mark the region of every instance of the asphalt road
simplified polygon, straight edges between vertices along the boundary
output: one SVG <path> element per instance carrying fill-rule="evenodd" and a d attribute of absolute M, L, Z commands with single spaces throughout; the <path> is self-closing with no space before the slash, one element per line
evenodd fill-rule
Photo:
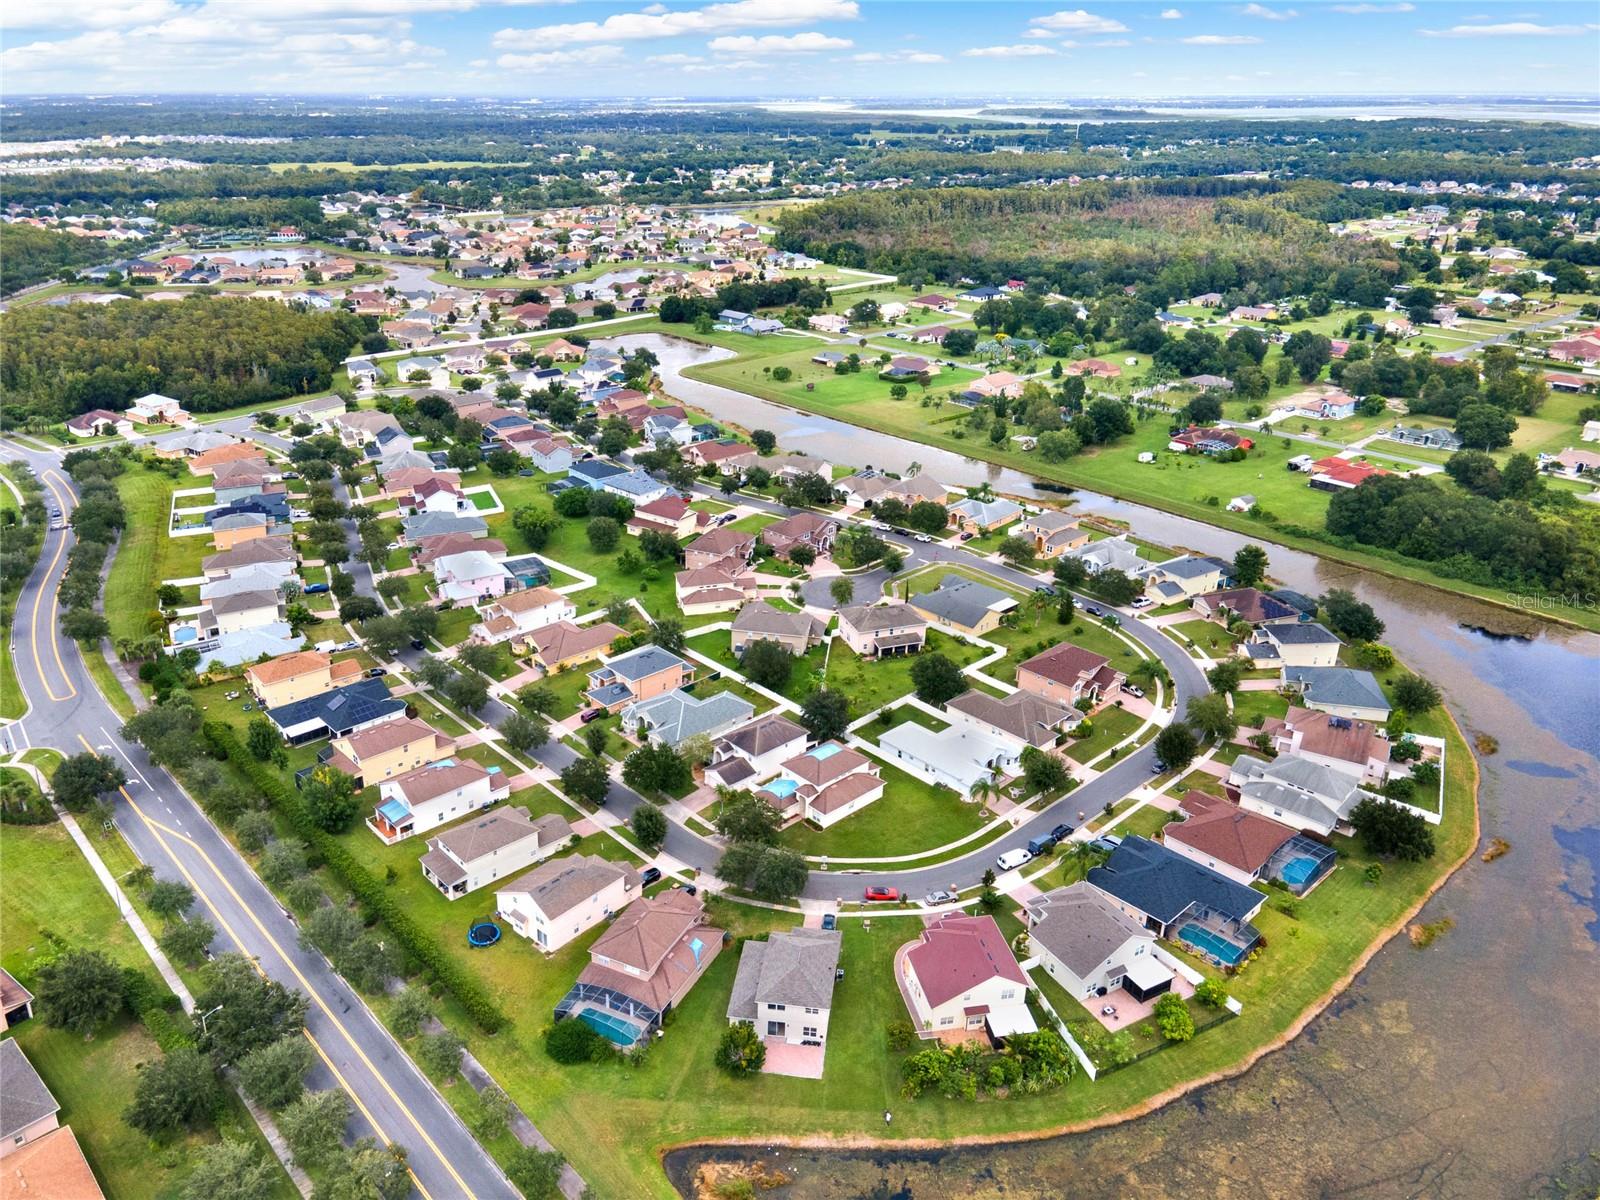
<path fill-rule="evenodd" d="M 321 1060 L 311 1079 L 314 1087 L 343 1086 L 357 1108 L 351 1132 L 406 1146 L 418 1193 L 425 1198 L 511 1198 L 519 1195 L 433 1087 L 360 999 L 317 954 L 300 948 L 297 927 L 243 859 L 164 770 L 119 735 L 120 720 L 94 686 L 75 643 L 57 635 L 56 593 L 72 541 L 71 530 L 47 532 L 39 565 L 20 592 L 13 633 L 14 662 L 30 711 L 0 734 L 10 749 L 47 745 L 70 755 L 89 747 L 122 760 L 131 782 L 115 803 L 115 820 L 138 856 L 162 878 L 187 881 L 201 899 L 202 912 L 219 929 L 215 950 L 237 950 L 253 958 L 266 975 L 305 994 L 311 1000 L 306 1032 Z M 0 442 L 6 460 L 26 459 L 45 485 L 47 499 L 67 514 L 75 500 L 70 481 L 58 468 L 58 457 Z"/>

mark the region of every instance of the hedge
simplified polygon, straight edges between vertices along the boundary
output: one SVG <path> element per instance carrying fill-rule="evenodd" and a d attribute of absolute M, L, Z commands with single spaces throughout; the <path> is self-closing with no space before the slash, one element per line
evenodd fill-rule
<path fill-rule="evenodd" d="M 180 1022 L 174 1015 L 174 1010 L 182 1010 L 177 996 L 163 986 L 158 986 L 147 974 L 136 968 L 128 967 L 123 970 L 123 992 L 125 1005 L 141 1022 L 165 1054 L 178 1048 L 194 1046 L 192 1031 L 185 1022 Z"/>
<path fill-rule="evenodd" d="M 203 736 L 217 757 L 229 762 L 263 793 L 273 807 L 346 886 L 368 913 L 381 919 L 411 957 L 430 973 L 462 1006 L 478 1027 L 489 1033 L 497 1033 L 511 1024 L 478 979 L 447 954 L 395 899 L 391 890 L 365 867 L 333 836 L 316 825 L 299 794 L 285 784 L 272 768 L 248 755 L 230 726 L 208 721 L 202 728 Z"/>

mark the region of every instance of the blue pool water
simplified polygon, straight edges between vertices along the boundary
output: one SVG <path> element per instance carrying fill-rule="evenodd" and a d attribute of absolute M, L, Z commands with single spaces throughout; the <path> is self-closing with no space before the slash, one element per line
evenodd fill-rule
<path fill-rule="evenodd" d="M 638 1039 L 641 1031 L 637 1025 L 622 1018 L 590 1008 L 586 1008 L 579 1014 L 580 1019 L 614 1044 L 624 1047 L 632 1046 Z"/>
<path fill-rule="evenodd" d="M 1179 932 L 1179 940 L 1227 965 L 1234 965 L 1243 957 L 1244 949 L 1213 932 L 1194 924 L 1184 926 Z"/>
<path fill-rule="evenodd" d="M 195 640 L 198 635 L 196 630 L 192 628 L 180 628 L 174 632 L 173 639 L 175 643 L 184 643 Z"/>
<path fill-rule="evenodd" d="M 819 761 L 823 761 L 838 753 L 841 748 L 838 744 L 829 743 L 817 747 L 807 752 L 810 756 Z"/>
<path fill-rule="evenodd" d="M 781 798 L 788 798 L 796 792 L 799 786 L 798 781 L 792 779 L 784 778 L 765 785 L 764 790 Z"/>
<path fill-rule="evenodd" d="M 1298 886 L 1304 884 L 1315 872 L 1317 864 L 1314 859 L 1307 857 L 1296 857 L 1285 864 L 1279 873 L 1280 878 L 1286 883 L 1292 886 Z"/>

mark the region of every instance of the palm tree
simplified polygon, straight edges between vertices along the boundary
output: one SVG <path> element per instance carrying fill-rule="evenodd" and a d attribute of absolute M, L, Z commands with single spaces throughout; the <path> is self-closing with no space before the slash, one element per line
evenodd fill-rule
<path fill-rule="evenodd" d="M 1095 847 L 1088 841 L 1072 842 L 1064 858 L 1072 866 L 1076 868 L 1079 879 L 1085 878 L 1089 870 L 1103 861 L 1106 856 L 1103 851 Z"/>
<path fill-rule="evenodd" d="M 976 781 L 969 790 L 969 800 L 975 803 L 986 804 L 998 795 L 998 788 L 992 779 L 987 776 Z"/>

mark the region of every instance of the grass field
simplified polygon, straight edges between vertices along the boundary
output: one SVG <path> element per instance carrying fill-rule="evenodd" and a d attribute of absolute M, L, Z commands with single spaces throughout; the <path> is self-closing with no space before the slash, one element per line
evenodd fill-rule
<path fill-rule="evenodd" d="M 172 490 L 186 485 L 186 479 L 173 480 L 150 468 L 131 466 L 116 481 L 128 517 L 104 589 L 104 605 L 112 639 L 145 637 L 150 631 L 148 623 L 154 610 L 154 591 L 162 580 L 193 577 L 200 574 L 201 559 L 214 551 L 209 537 L 199 536 L 176 538 L 167 537 L 168 511 Z"/>
<path fill-rule="evenodd" d="M 981 806 L 966 801 L 948 788 L 936 787 L 887 764 L 880 764 L 879 773 L 886 786 L 882 798 L 824 830 L 803 822 L 789 827 L 780 834 L 780 844 L 812 857 L 875 858 L 901 856 L 934 849 L 960 839 L 980 829 L 986 820 Z M 854 892 L 853 882 L 841 882 L 842 896 Z"/>

